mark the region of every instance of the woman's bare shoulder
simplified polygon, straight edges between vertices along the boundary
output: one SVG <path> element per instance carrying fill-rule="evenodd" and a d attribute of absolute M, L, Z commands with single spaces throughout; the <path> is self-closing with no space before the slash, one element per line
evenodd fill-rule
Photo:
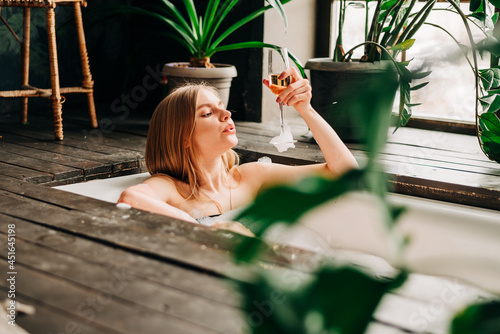
<path fill-rule="evenodd" d="M 158 173 L 160 174 L 155 174 L 150 176 L 149 178 L 142 182 L 145 184 L 152 185 L 171 186 L 175 187 L 175 179 L 170 176 L 166 174 L 162 174 Z"/>
<path fill-rule="evenodd" d="M 142 182 L 142 185 L 146 185 L 153 190 L 156 195 L 160 198 L 165 201 L 169 201 L 172 199 L 176 199 L 178 195 L 177 185 L 175 179 L 165 174 L 156 174 Z"/>

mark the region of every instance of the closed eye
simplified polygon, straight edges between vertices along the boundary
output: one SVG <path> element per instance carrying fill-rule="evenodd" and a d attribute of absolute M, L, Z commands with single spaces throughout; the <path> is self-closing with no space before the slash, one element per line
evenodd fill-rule
<path fill-rule="evenodd" d="M 208 117 L 212 115 L 212 112 L 207 112 L 209 113 L 205 113 L 200 116 L 202 117 Z"/>

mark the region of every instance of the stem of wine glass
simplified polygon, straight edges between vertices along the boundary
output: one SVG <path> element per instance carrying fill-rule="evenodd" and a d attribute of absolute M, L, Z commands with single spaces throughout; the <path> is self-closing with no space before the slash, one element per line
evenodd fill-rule
<path fill-rule="evenodd" d="M 284 129 L 284 118 L 283 103 L 281 102 L 279 103 L 280 111 L 280 122 L 281 130 L 283 133 Z"/>
<path fill-rule="evenodd" d="M 288 53 L 287 48 L 281 48 L 280 50 L 281 56 L 284 62 L 286 70 L 287 69 L 289 68 L 289 64 Z M 284 103 L 280 102 L 280 119 L 281 131 L 284 132 L 284 119 L 283 104 Z"/>

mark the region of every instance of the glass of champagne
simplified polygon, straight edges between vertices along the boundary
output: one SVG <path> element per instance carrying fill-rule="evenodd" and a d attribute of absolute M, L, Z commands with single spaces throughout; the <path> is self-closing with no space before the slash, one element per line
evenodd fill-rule
<path fill-rule="evenodd" d="M 268 53 L 268 72 L 270 84 L 270 88 L 272 92 L 276 95 L 278 95 L 285 90 L 290 83 L 290 77 L 287 77 L 282 80 L 278 79 L 279 75 L 286 69 L 289 67 L 288 53 L 286 48 L 279 48 L 278 50 L 270 49 Z M 279 103 L 280 111 L 280 122 L 281 130 L 284 131 L 284 120 L 283 103 L 281 102 Z"/>
<path fill-rule="evenodd" d="M 289 63 L 288 52 L 286 48 L 281 48 L 277 49 L 273 49 L 269 50 L 267 59 L 269 82 L 269 89 L 276 95 L 282 93 L 291 82 L 291 77 L 287 77 L 280 80 L 279 77 L 282 72 L 289 67 Z M 295 147 L 293 137 L 290 128 L 285 125 L 284 118 L 283 103 L 279 102 L 280 114 L 280 135 L 273 138 L 270 143 L 274 145 L 277 148 L 279 152 L 283 152 L 290 148 Z"/>

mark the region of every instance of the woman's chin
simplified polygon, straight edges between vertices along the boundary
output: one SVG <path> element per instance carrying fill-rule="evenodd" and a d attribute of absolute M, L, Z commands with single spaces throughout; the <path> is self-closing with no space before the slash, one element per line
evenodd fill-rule
<path fill-rule="evenodd" d="M 232 136 L 234 137 L 232 146 L 230 147 L 233 148 L 238 144 L 238 139 L 236 135 Z"/>

